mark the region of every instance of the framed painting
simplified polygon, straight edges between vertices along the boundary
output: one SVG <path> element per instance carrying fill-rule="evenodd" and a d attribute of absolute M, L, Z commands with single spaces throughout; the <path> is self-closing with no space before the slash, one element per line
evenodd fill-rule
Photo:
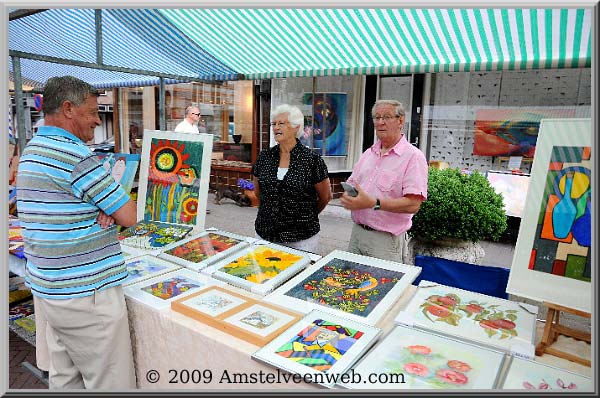
<path fill-rule="evenodd" d="M 210 286 L 186 297 L 174 301 L 170 304 L 173 310 L 195 319 L 213 326 L 217 325 L 221 315 L 227 314 L 241 306 L 246 307 L 255 301 L 254 300 L 218 286 Z"/>
<path fill-rule="evenodd" d="M 184 225 L 170 224 L 152 221 L 141 221 L 119 233 L 119 238 L 120 244 L 140 249 L 147 251 L 159 250 L 173 243 L 181 240 L 191 231 L 193 227 Z"/>
<path fill-rule="evenodd" d="M 547 118 L 574 118 L 576 113 L 574 108 L 550 109 L 546 107 L 542 108 L 520 108 L 504 108 L 480 109 L 476 111 L 475 118 L 473 154 L 485 156 L 518 156 L 533 157 L 535 153 L 541 120 Z"/>
<path fill-rule="evenodd" d="M 141 155 L 135 154 L 110 153 L 98 155 L 98 156 L 104 163 L 105 168 L 109 171 L 116 182 L 120 184 L 127 193 L 130 193 L 132 188 L 135 176 L 139 167 Z"/>
<path fill-rule="evenodd" d="M 359 323 L 325 312 L 314 310 L 252 355 L 256 359 L 291 373 L 301 375 L 305 381 L 310 381 L 329 387 L 334 385 L 332 378 L 345 372 L 373 345 L 382 331 L 375 327 Z"/>
<path fill-rule="evenodd" d="M 501 387 L 502 389 L 519 390 L 565 390 L 573 393 L 586 391 L 590 392 L 594 390 L 593 380 L 588 377 L 538 362 L 524 359 L 517 357 L 512 357 Z"/>
<path fill-rule="evenodd" d="M 357 322 L 363 322 L 373 326 L 385 314 L 420 273 L 421 268 L 359 255 L 336 250 L 309 267 L 269 295 L 264 300 L 306 313 L 313 309 L 320 309 Z"/>
<path fill-rule="evenodd" d="M 192 270 L 199 271 L 209 265 L 249 245 L 249 240 L 254 242 L 254 239 L 226 232 L 214 230 L 215 231 L 206 231 L 196 235 L 190 236 L 165 248 L 160 256 L 170 261 L 174 262 Z"/>
<path fill-rule="evenodd" d="M 439 389 L 443 390 L 474 389 L 479 390 L 495 388 L 505 359 L 504 353 L 419 330 L 396 325 L 358 364 L 353 367 L 354 378 L 347 377 L 347 382 L 339 383 L 342 387 L 364 389 Z M 368 378 L 373 374 L 386 377 L 376 377 L 374 383 Z"/>
<path fill-rule="evenodd" d="M 256 244 L 243 248 L 232 255 L 202 270 L 213 277 L 260 295 L 265 295 L 303 269 L 310 263 L 309 257 L 301 251 L 275 244 Z"/>
<path fill-rule="evenodd" d="M 300 319 L 301 315 L 297 313 L 289 311 L 280 307 L 261 302 L 255 302 L 254 304 L 222 319 L 222 326 L 228 333 L 259 346 L 263 346 Z"/>
<path fill-rule="evenodd" d="M 199 230 L 204 229 L 210 172 L 210 163 L 213 141 L 213 136 L 209 134 L 197 134 L 177 133 L 165 131 L 144 130 L 144 135 L 138 192 L 137 209 L 138 219 L 191 226 Z"/>
<path fill-rule="evenodd" d="M 592 119 L 568 119 L 564 120 L 542 120 L 536 154 L 532 168 L 531 179 L 508 282 L 507 292 L 538 301 L 548 302 L 590 313 L 592 300 L 591 273 L 591 235 L 592 205 L 591 201 L 592 183 Z"/>
<path fill-rule="evenodd" d="M 170 272 L 124 287 L 124 292 L 127 297 L 134 299 L 155 309 L 161 310 L 170 307 L 170 302 L 196 292 L 201 289 L 215 284 L 215 282 L 209 278 L 196 272 L 180 268 L 180 269 Z"/>
<path fill-rule="evenodd" d="M 534 345 L 537 307 L 442 285 L 422 279 L 416 292 L 404 311 L 400 312 L 396 318 L 396 323 L 427 330 L 452 336 L 468 342 L 473 342 L 510 352 L 517 352 L 530 358 L 534 357 Z"/>
<path fill-rule="evenodd" d="M 179 269 L 181 267 L 177 265 L 150 255 L 146 255 L 141 257 L 131 259 L 126 261 L 126 265 L 129 275 L 123 282 L 123 286 L 125 286 L 159 275 Z"/>
<path fill-rule="evenodd" d="M 347 93 L 327 93 L 319 92 L 317 93 L 304 93 L 302 100 L 303 105 L 308 106 L 311 110 L 311 114 L 305 117 L 305 128 L 304 135 L 299 139 L 302 143 L 323 156 L 343 156 L 347 155 L 346 129 Z"/>
<path fill-rule="evenodd" d="M 496 192 L 502 195 L 503 199 L 504 208 L 506 215 L 521 218 L 522 216 L 529 184 L 530 177 L 527 175 L 520 175 L 489 170 L 487 173 L 486 177 Z"/>

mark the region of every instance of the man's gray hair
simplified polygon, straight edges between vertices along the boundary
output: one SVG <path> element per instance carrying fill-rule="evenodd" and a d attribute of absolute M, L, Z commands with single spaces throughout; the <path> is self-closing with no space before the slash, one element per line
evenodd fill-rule
<path fill-rule="evenodd" d="M 301 110 L 296 106 L 285 104 L 283 104 L 276 107 L 271 113 L 271 122 L 278 116 L 282 114 L 288 114 L 288 120 L 293 127 L 298 127 L 298 130 L 296 136 L 298 138 L 302 136 L 304 132 L 304 116 Z"/>
<path fill-rule="evenodd" d="M 83 104 L 88 96 L 93 96 L 98 97 L 99 93 L 93 86 L 73 76 L 62 76 L 48 79 L 45 85 L 44 90 L 42 109 L 45 115 L 50 115 L 59 111 L 65 101 L 69 101 L 75 106 L 79 106 Z"/>
<path fill-rule="evenodd" d="M 405 110 L 403 105 L 401 102 L 394 100 L 385 100 L 381 99 L 376 101 L 372 108 L 372 117 L 376 116 L 375 115 L 375 109 L 380 105 L 391 105 L 395 107 L 395 110 L 396 116 L 405 116 Z"/>

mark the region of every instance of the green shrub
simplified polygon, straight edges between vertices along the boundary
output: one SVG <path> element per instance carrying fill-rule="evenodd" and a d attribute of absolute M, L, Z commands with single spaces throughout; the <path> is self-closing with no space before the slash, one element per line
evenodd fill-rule
<path fill-rule="evenodd" d="M 476 171 L 468 175 L 462 174 L 460 170 L 450 168 L 442 170 L 430 167 L 428 183 L 428 199 L 422 203 L 420 210 L 414 215 L 412 227 L 408 233 L 412 236 L 426 240 L 433 241 L 448 237 L 471 241 L 488 240 L 497 241 L 507 227 L 507 218 L 503 209 L 503 200 L 501 194 L 496 193 L 494 189 L 483 175 Z"/>

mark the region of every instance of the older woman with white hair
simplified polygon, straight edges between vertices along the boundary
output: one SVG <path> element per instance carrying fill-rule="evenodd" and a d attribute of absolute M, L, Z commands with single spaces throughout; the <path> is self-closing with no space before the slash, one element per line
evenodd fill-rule
<path fill-rule="evenodd" d="M 277 145 L 261 152 L 253 168 L 255 190 L 260 201 L 255 227 L 257 235 L 264 240 L 311 252 L 316 252 L 320 227 L 318 215 L 326 206 L 332 197 L 330 182 L 326 165 L 320 155 L 301 144 L 298 139 L 304 132 L 304 116 L 298 107 L 285 104 L 275 108 L 271 115 L 271 126 Z"/>

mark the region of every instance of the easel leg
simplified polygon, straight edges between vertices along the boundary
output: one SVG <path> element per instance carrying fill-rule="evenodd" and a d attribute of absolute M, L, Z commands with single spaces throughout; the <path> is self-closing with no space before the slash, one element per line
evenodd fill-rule
<path fill-rule="evenodd" d="M 539 356 L 543 355 L 546 347 L 551 344 L 550 337 L 551 334 L 554 335 L 554 333 L 551 333 L 555 314 L 555 309 L 549 308 L 547 313 L 546 322 L 544 330 L 540 344 L 536 347 L 535 354 Z"/>

